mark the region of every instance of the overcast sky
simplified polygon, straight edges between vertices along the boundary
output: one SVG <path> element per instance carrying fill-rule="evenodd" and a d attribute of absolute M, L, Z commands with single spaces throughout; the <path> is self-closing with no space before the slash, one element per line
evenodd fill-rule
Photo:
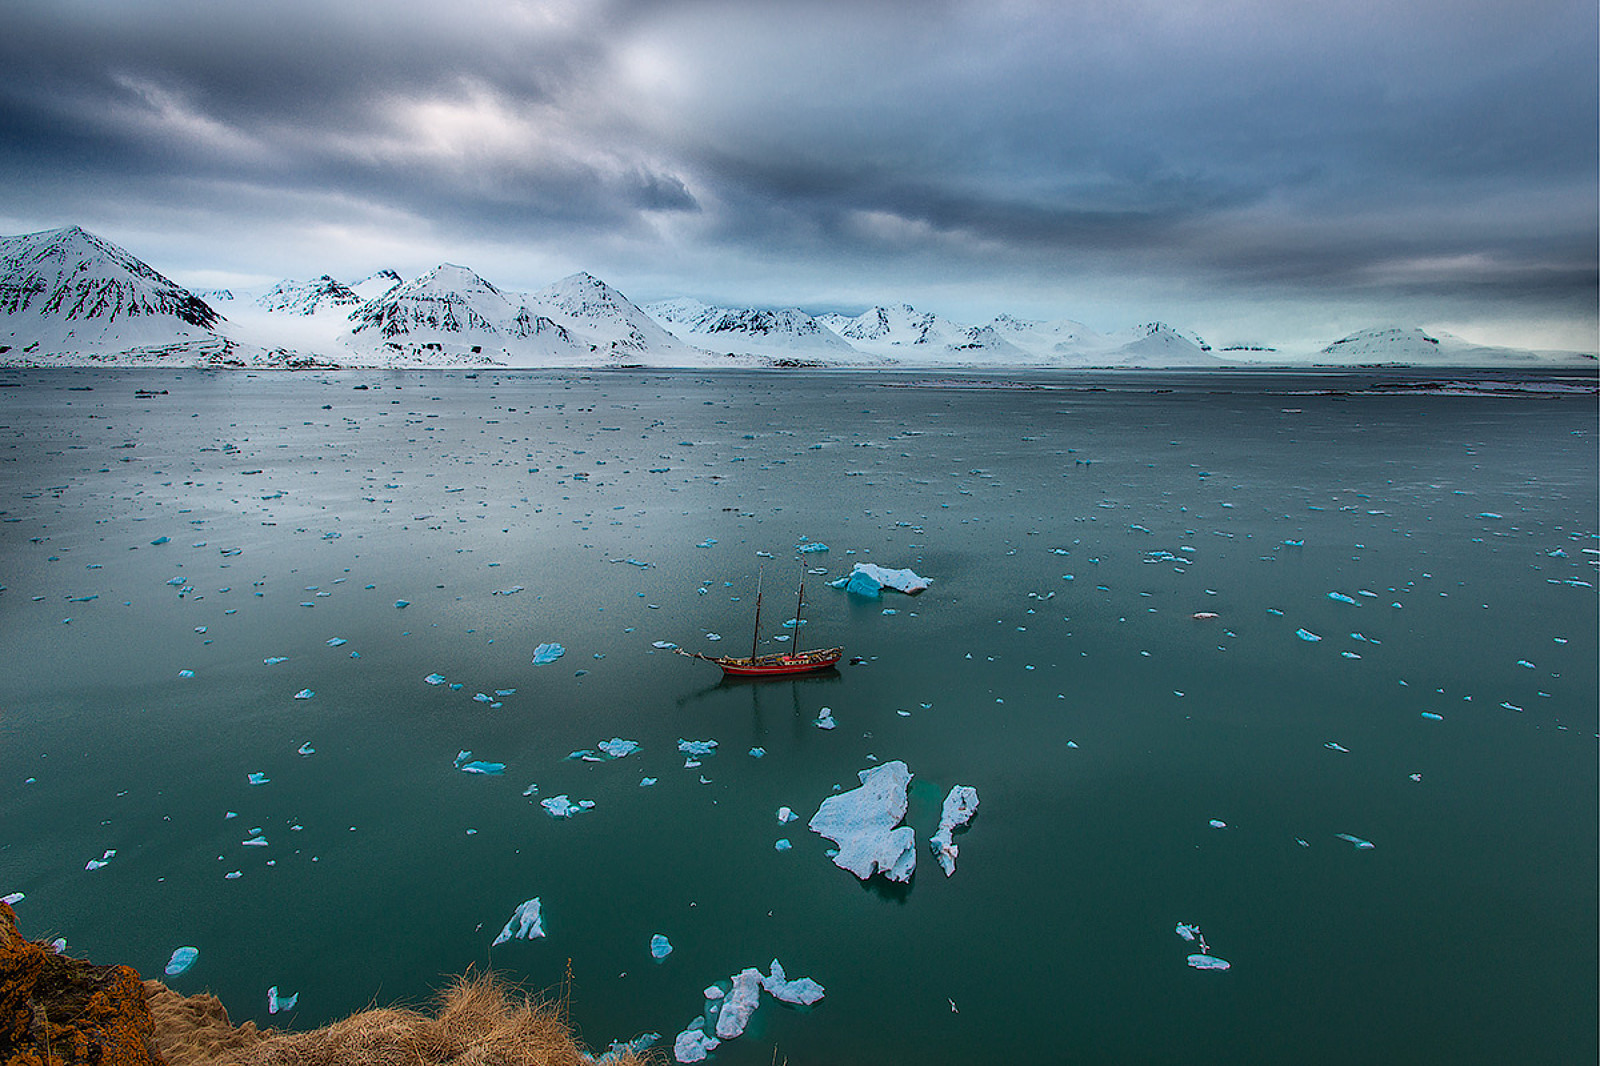
<path fill-rule="evenodd" d="M 0 232 L 11 234 L 80 223 L 186 285 L 246 285 L 327 272 L 350 281 L 387 265 L 410 277 L 445 261 L 468 265 L 503 288 L 529 289 L 586 269 L 640 302 L 682 294 L 724 304 L 858 311 L 876 302 L 906 302 L 972 323 L 1004 311 L 1116 329 L 1158 318 L 1221 343 L 1324 343 L 1365 325 L 1424 325 L 1487 342 L 1596 350 L 1600 21 L 1595 0 L 1038 0 L 783 0 L 779 2 L 415 0 L 9 0 L 0 26 Z"/>

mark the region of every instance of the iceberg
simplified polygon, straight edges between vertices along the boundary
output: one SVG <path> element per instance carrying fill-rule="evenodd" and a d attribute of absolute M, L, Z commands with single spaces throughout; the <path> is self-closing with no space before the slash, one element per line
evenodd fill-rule
<path fill-rule="evenodd" d="M 695 1063 L 704 1061 L 708 1054 L 719 1046 L 721 1041 L 704 1033 L 704 1020 L 698 1017 L 690 1026 L 678 1034 L 674 1043 L 674 1058 L 680 1063 Z"/>
<path fill-rule="evenodd" d="M 611 740 L 602 742 L 597 745 L 599 750 L 614 759 L 625 757 L 640 749 L 640 742 L 618 738 L 612 738 Z"/>
<path fill-rule="evenodd" d="M 504 763 L 480 761 L 471 761 L 458 766 L 461 771 L 467 773 L 489 775 L 499 775 L 504 773 L 506 767 Z"/>
<path fill-rule="evenodd" d="M 650 946 L 650 951 L 653 958 L 659 960 L 663 959 L 672 952 L 673 948 L 666 936 L 660 934 L 656 934 L 651 937 Z"/>
<path fill-rule="evenodd" d="M 298 999 L 298 993 L 287 996 L 280 996 L 277 986 L 271 986 L 268 991 L 268 1006 L 269 1014 L 275 1014 L 280 1012 L 294 1009 Z"/>
<path fill-rule="evenodd" d="M 562 794 L 541 801 L 541 805 L 553 818 L 569 818 L 574 814 L 589 810 L 595 806 L 595 800 L 581 800 L 575 804 L 571 802 L 568 795 Z"/>
<path fill-rule="evenodd" d="M 199 953 L 197 948 L 190 946 L 186 946 L 175 949 L 164 969 L 164 973 L 169 976 L 175 976 L 184 973 L 193 965 Z"/>
<path fill-rule="evenodd" d="M 805 977 L 789 980 L 778 960 L 774 958 L 769 975 L 761 978 L 762 987 L 775 998 L 783 1002 L 808 1007 L 824 997 L 825 988 L 813 980 Z"/>
<path fill-rule="evenodd" d="M 953 832 L 955 828 L 968 824 L 976 813 L 979 801 L 976 788 L 958 785 L 953 787 L 944 800 L 939 826 L 929 842 L 938 862 L 947 877 L 954 873 L 959 848 L 953 842 Z"/>
<path fill-rule="evenodd" d="M 540 910 L 541 904 L 538 896 L 518 905 L 500 933 L 491 943 L 491 947 L 500 945 L 514 939 L 522 939 L 526 940 L 545 937 Z"/>
<path fill-rule="evenodd" d="M 1199 970 L 1205 970 L 1224 971 L 1230 969 L 1231 964 L 1225 960 L 1208 954 L 1195 953 L 1187 957 L 1188 965 Z"/>
<path fill-rule="evenodd" d="M 931 579 L 921 577 L 908 568 L 896 569 L 881 567 L 871 563 L 855 563 L 851 575 L 830 583 L 833 587 L 870 598 L 878 598 L 883 588 L 890 588 L 908 594 L 916 595 L 931 586 Z"/>
<path fill-rule="evenodd" d="M 724 999 L 716 1021 L 716 1035 L 721 1041 L 739 1037 L 744 1031 L 751 1016 L 757 1008 L 762 987 L 762 977 L 757 969 L 747 968 L 733 977 L 731 990 Z"/>
<path fill-rule="evenodd" d="M 553 663 L 565 653 L 565 648 L 558 643 L 541 643 L 535 649 L 532 661 L 534 665 L 543 665 Z"/>
<path fill-rule="evenodd" d="M 694 741 L 679 738 L 678 743 L 678 750 L 687 756 L 707 756 L 714 755 L 717 744 L 716 740 Z"/>
<path fill-rule="evenodd" d="M 891 881 L 908 882 L 915 869 L 915 832 L 908 826 L 898 826 L 907 809 L 907 794 L 912 775 L 903 761 L 895 760 L 859 773 L 861 787 L 825 799 L 808 824 L 811 830 L 839 845 L 833 862 L 864 880 L 881 871 Z"/>

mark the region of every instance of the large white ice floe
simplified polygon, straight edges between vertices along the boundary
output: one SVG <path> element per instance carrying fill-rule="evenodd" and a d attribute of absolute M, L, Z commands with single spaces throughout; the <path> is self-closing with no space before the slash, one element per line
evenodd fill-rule
<path fill-rule="evenodd" d="M 908 826 L 899 826 L 908 806 L 907 794 L 912 775 L 903 761 L 895 760 L 859 773 L 861 787 L 825 799 L 808 824 L 810 829 L 839 845 L 834 863 L 864 880 L 880 872 L 891 881 L 908 882 L 915 869 L 915 832 Z"/>
<path fill-rule="evenodd" d="M 931 579 L 919 576 L 909 568 L 899 569 L 884 568 L 872 563 L 856 563 L 850 575 L 830 583 L 834 588 L 841 588 L 858 595 L 876 598 L 881 595 L 882 588 L 889 588 L 908 594 L 917 594 L 931 586 Z"/>
<path fill-rule="evenodd" d="M 938 862 L 947 877 L 954 873 L 959 850 L 952 840 L 954 829 L 968 824 L 975 815 L 979 802 L 977 791 L 974 787 L 957 785 L 952 788 L 944 800 L 940 822 L 938 828 L 929 841 Z"/>
<path fill-rule="evenodd" d="M 772 961 L 770 974 L 761 978 L 762 987 L 775 998 L 783 1002 L 797 1005 L 808 1006 L 823 998 L 825 992 L 824 987 L 806 976 L 789 981 L 778 959 Z"/>
<path fill-rule="evenodd" d="M 723 1041 L 738 1037 L 743 1033 L 751 1016 L 759 1004 L 759 999 L 762 988 L 762 977 L 757 969 L 747 968 L 733 977 L 731 990 L 723 1000 L 716 1022 L 716 1036 Z"/>
<path fill-rule="evenodd" d="M 704 1018 L 698 1018 L 687 1028 L 678 1034 L 674 1043 L 674 1058 L 681 1063 L 694 1063 L 704 1061 L 708 1054 L 720 1045 L 720 1041 L 704 1032 Z"/>
<path fill-rule="evenodd" d="M 513 939 L 527 939 L 542 938 L 546 935 L 542 923 L 540 898 L 536 897 L 519 904 L 491 946 L 497 946 Z"/>

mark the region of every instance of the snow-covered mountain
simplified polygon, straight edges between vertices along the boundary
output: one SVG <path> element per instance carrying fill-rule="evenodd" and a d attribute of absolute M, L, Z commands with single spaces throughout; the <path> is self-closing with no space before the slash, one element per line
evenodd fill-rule
<path fill-rule="evenodd" d="M 394 288 L 387 295 L 363 304 L 350 317 L 351 327 L 337 339 L 343 349 L 358 360 L 379 365 L 496 365 L 517 366 L 572 365 L 594 356 L 589 346 L 575 339 L 564 326 L 530 309 L 525 298 L 509 296 L 468 268 L 445 263 L 417 279 Z"/>
<path fill-rule="evenodd" d="M 574 339 L 587 346 L 600 362 L 656 365 L 683 365 L 672 361 L 688 359 L 692 365 L 701 362 L 700 353 L 671 334 L 654 319 L 609 285 L 587 273 L 579 272 L 529 295 L 528 301 L 542 313 L 565 328 Z"/>
<path fill-rule="evenodd" d="M 205 302 L 123 250 L 73 225 L 65 228 L 0 239 L 0 339 L 0 345 L 26 355 L 99 355 L 210 338 L 223 319 Z"/>
<path fill-rule="evenodd" d="M 362 300 L 368 301 L 385 296 L 404 283 L 404 279 L 394 270 L 386 268 L 379 270 L 348 287 Z"/>
<path fill-rule="evenodd" d="M 890 307 L 874 306 L 851 320 L 831 315 L 826 324 L 859 350 L 885 355 L 895 354 L 895 350 L 913 348 L 926 352 L 942 350 L 946 345 L 961 344 L 966 340 L 965 328 L 931 313 L 920 312 L 907 303 Z"/>
<path fill-rule="evenodd" d="M 1425 332 L 1419 328 L 1391 327 L 1360 330 L 1334 342 L 1319 351 L 1311 360 L 1314 364 L 1341 366 L 1379 365 L 1446 366 L 1493 366 L 1542 364 L 1550 361 L 1547 355 L 1527 350 L 1478 345 L 1443 331 Z"/>
<path fill-rule="evenodd" d="M 677 299 L 647 304 L 645 310 L 679 338 L 715 352 L 756 355 L 779 361 L 851 364 L 860 362 L 860 352 L 809 314 L 797 309 L 737 309 L 712 306 L 693 299 Z"/>
<path fill-rule="evenodd" d="M 308 316 L 331 310 L 348 316 L 351 310 L 366 302 L 362 297 L 327 274 L 308 281 L 287 279 L 279 282 L 257 300 L 258 305 L 269 311 Z"/>
<path fill-rule="evenodd" d="M 1212 352 L 1210 345 L 1196 335 L 1187 333 L 1160 322 L 1151 322 L 1109 335 L 1110 348 L 1100 358 L 1099 365 L 1135 367 L 1218 367 L 1232 365 Z"/>

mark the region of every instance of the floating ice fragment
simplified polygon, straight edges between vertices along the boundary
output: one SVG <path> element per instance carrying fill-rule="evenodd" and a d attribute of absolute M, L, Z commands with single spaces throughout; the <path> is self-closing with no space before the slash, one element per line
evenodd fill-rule
<path fill-rule="evenodd" d="M 781 852 L 791 850 L 792 846 L 792 842 L 786 838 L 780 838 L 774 842 L 774 850 Z"/>
<path fill-rule="evenodd" d="M 658 641 L 653 642 L 652 647 L 661 650 L 672 650 L 678 647 L 675 643 L 667 641 Z"/>
<path fill-rule="evenodd" d="M 263 665 L 275 665 L 283 662 L 288 661 L 288 657 L 278 656 L 263 659 Z"/>
<path fill-rule="evenodd" d="M 594 800 L 582 800 L 575 804 L 571 802 L 568 795 L 562 794 L 541 801 L 541 806 L 554 818 L 569 818 L 574 814 L 589 810 L 596 804 Z"/>
<path fill-rule="evenodd" d="M 177 675 L 181 678 L 192 678 L 195 676 L 195 672 L 190 669 L 181 669 Z"/>
<path fill-rule="evenodd" d="M 760 747 L 752 747 L 749 751 L 749 755 L 754 758 L 761 758 L 765 756 L 766 752 L 764 748 Z"/>
<path fill-rule="evenodd" d="M 91 859 L 86 863 L 85 870 L 90 871 L 97 870 L 106 866 L 116 853 L 115 849 L 109 849 L 104 852 L 100 859 Z"/>
<path fill-rule="evenodd" d="M 831 707 L 824 707 L 819 710 L 818 716 L 814 723 L 818 728 L 826 730 L 831 730 L 835 728 L 837 724 L 832 715 Z"/>
<path fill-rule="evenodd" d="M 1518 660 L 1516 665 L 1527 668 L 1532 669 L 1536 668 L 1534 664 L 1526 660 Z"/>
<path fill-rule="evenodd" d="M 270 778 L 263 772 L 251 772 L 247 774 L 248 784 L 252 786 L 259 786 L 270 782 Z"/>
<path fill-rule="evenodd" d="M 565 654 L 565 648 L 558 643 L 541 643 L 536 647 L 532 661 L 533 665 L 542 665 L 552 663 Z"/>
<path fill-rule="evenodd" d="M 304 700 L 313 698 L 315 694 L 313 690 L 307 688 L 301 690 L 295 694 L 293 698 L 299 700 Z"/>
<path fill-rule="evenodd" d="M 518 905 L 500 933 L 491 943 L 491 948 L 515 939 L 527 940 L 546 937 L 542 922 L 540 898 L 535 897 Z"/>
<path fill-rule="evenodd" d="M 1208 823 L 1210 827 L 1218 829 L 1223 829 L 1227 827 L 1227 823 L 1218 819 L 1211 819 Z"/>
<path fill-rule="evenodd" d="M 642 777 L 639 783 L 640 787 L 648 787 L 657 783 L 657 778 L 651 777 Z"/>
<path fill-rule="evenodd" d="M 1322 638 L 1318 635 L 1300 627 L 1296 632 L 1297 637 L 1305 641 L 1312 642 L 1320 641 Z"/>
<path fill-rule="evenodd" d="M 1349 834 L 1343 833 L 1335 834 L 1338 839 L 1344 840 L 1352 844 L 1356 849 L 1372 849 L 1376 846 L 1371 842 Z"/>
<path fill-rule="evenodd" d="M 309 742 L 305 742 L 297 749 L 297 753 L 303 756 L 308 756 L 315 753 L 315 749 Z"/>
<path fill-rule="evenodd" d="M 436 673 L 431 673 L 424 678 L 425 683 L 437 686 L 445 683 L 446 679 L 443 675 Z"/>
<path fill-rule="evenodd" d="M 948 877 L 954 873 L 959 850 L 952 840 L 954 829 L 968 824 L 976 812 L 979 802 L 977 791 L 974 787 L 957 785 L 951 788 L 944 801 L 939 825 L 929 842 L 939 864 Z"/>
<path fill-rule="evenodd" d="M 796 547 L 796 551 L 800 553 L 808 553 L 827 552 L 831 549 L 826 544 L 819 542 L 800 544 Z"/>
<path fill-rule="evenodd" d="M 9 906 L 13 906 L 27 897 L 24 892 L 14 892 L 0 898 L 0 901 Z"/>
<path fill-rule="evenodd" d="M 269 1014 L 275 1014 L 280 1012 L 294 1009 L 298 999 L 298 993 L 287 996 L 280 996 L 276 985 L 268 989 L 268 1004 Z"/>
<path fill-rule="evenodd" d="M 772 961 L 770 974 L 761 978 L 762 987 L 775 998 L 783 1002 L 803 1006 L 811 1006 L 825 995 L 825 988 L 807 976 L 792 980 L 787 979 L 785 972 L 778 960 Z"/>
<path fill-rule="evenodd" d="M 170 542 L 170 537 L 165 536 L 161 536 L 150 542 L 153 546 L 163 545 Z"/>
<path fill-rule="evenodd" d="M 1343 753 L 1348 753 L 1349 749 L 1336 742 L 1329 741 L 1324 746 L 1328 749 Z"/>
<path fill-rule="evenodd" d="M 1224 971 L 1230 969 L 1231 964 L 1225 960 L 1212 955 L 1195 953 L 1188 956 L 1187 961 L 1188 965 L 1199 970 Z"/>
<path fill-rule="evenodd" d="M 733 977 L 731 990 L 724 999 L 716 1020 L 716 1035 L 723 1040 L 736 1038 L 744 1032 L 750 1017 L 758 1006 L 762 980 L 759 970 L 747 968 Z"/>
<path fill-rule="evenodd" d="M 704 1032 L 704 1018 L 697 1018 L 690 1026 L 678 1034 L 674 1043 L 674 1056 L 677 1062 L 685 1064 L 703 1062 L 708 1054 L 720 1045 L 720 1041 Z"/>
<path fill-rule="evenodd" d="M 164 969 L 164 973 L 169 976 L 176 976 L 185 972 L 193 965 L 199 953 L 197 948 L 190 946 L 184 946 L 174 950 Z"/>
<path fill-rule="evenodd" d="M 612 738 L 611 740 L 602 742 L 597 745 L 600 751 L 613 758 L 622 758 L 640 749 L 640 742 L 618 738 Z"/>
<path fill-rule="evenodd" d="M 809 829 L 839 845 L 838 854 L 833 857 L 835 864 L 864 880 L 881 871 L 891 881 L 908 882 L 915 869 L 915 832 L 908 826 L 898 826 L 907 809 L 907 793 L 912 775 L 903 761 L 895 760 L 872 769 L 859 772 L 861 787 L 824 799 L 809 823 Z"/>
<path fill-rule="evenodd" d="M 226 879 L 232 880 L 242 878 L 242 871 L 235 870 L 224 875 Z"/>
<path fill-rule="evenodd" d="M 410 601 L 399 599 L 394 604 L 395 608 L 402 609 L 410 605 Z"/>
<path fill-rule="evenodd" d="M 650 946 L 650 952 L 653 958 L 658 960 L 663 959 L 672 952 L 673 948 L 666 936 L 660 934 L 656 934 L 651 937 Z"/>
<path fill-rule="evenodd" d="M 1183 923 L 1179 923 L 1175 929 L 1176 934 L 1186 941 L 1194 941 L 1199 934 L 1199 927 Z"/>
<path fill-rule="evenodd" d="M 516 585 L 507 589 L 499 590 L 492 590 L 492 595 L 497 595 L 506 596 L 515 594 L 524 590 L 524 586 Z"/>
<path fill-rule="evenodd" d="M 1327 594 L 1328 598 L 1336 601 L 1359 606 L 1358 602 L 1353 598 L 1347 595 L 1335 591 Z"/>
<path fill-rule="evenodd" d="M 707 756 L 714 755 L 717 744 L 716 740 L 694 741 L 679 738 L 678 743 L 678 750 L 688 756 Z"/>
<path fill-rule="evenodd" d="M 776 813 L 777 820 L 781 824 L 786 824 L 793 821 L 798 820 L 799 816 L 793 812 L 793 810 L 787 806 L 783 806 L 778 809 Z"/>

